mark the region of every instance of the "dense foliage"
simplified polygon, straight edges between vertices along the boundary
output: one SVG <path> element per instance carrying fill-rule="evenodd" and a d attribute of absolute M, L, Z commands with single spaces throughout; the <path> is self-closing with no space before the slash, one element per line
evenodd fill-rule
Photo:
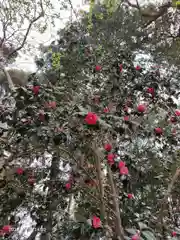
<path fill-rule="evenodd" d="M 35 229 L 27 239 L 34 239 L 38 232 L 41 233 L 41 239 L 104 239 L 141 239 L 145 240 L 162 239 L 178 239 L 180 232 L 180 219 L 179 206 L 180 192 L 178 187 L 180 170 L 179 141 L 180 134 L 179 130 L 180 107 L 178 103 L 179 87 L 177 66 L 170 67 L 169 63 L 162 60 L 159 67 L 151 55 L 151 60 L 148 65 L 141 56 L 135 63 L 138 52 L 146 50 L 137 40 L 146 34 L 137 28 L 143 23 L 136 13 L 128 12 L 126 7 L 118 8 L 114 14 L 107 11 L 105 7 L 94 6 L 90 17 L 85 15 L 81 22 L 76 22 L 59 32 L 59 40 L 52 43 L 48 51 L 42 54 L 42 58 L 37 60 L 37 64 L 48 77 L 49 81 L 46 85 L 34 79 L 33 85 L 25 88 L 19 88 L 4 100 L 0 117 L 2 122 L 8 124 L 8 129 L 3 129 L 0 148 L 2 157 L 1 162 L 2 167 L 0 183 L 1 189 L 0 217 L 2 228 L 2 234 L 5 238 L 18 239 L 18 229 L 20 222 L 16 216 L 16 212 L 27 210 L 35 223 Z M 121 21 L 124 27 L 118 27 Z M 146 53 L 150 53 L 148 47 Z"/>

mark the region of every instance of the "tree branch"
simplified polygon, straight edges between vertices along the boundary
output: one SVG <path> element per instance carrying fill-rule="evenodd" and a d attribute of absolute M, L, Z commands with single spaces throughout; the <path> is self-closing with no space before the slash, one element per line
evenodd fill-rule
<path fill-rule="evenodd" d="M 33 24 L 37 21 L 42 17 L 44 16 L 44 13 L 43 8 L 42 10 L 38 17 L 35 18 L 30 22 L 26 32 L 23 40 L 20 46 L 18 47 L 14 50 L 8 55 L 7 59 L 9 59 L 17 52 L 21 49 L 22 49 L 27 39 L 29 33 Z"/>
<path fill-rule="evenodd" d="M 8 72 L 5 68 L 1 66 L 1 68 L 5 75 L 7 79 L 10 90 L 14 91 L 12 90 L 16 89 L 14 87 L 14 85 L 10 76 Z"/>
<path fill-rule="evenodd" d="M 116 215 L 116 220 L 117 232 L 118 238 L 119 240 L 123 240 L 124 238 L 124 233 L 121 221 L 119 206 L 117 193 L 115 187 L 112 174 L 111 168 L 108 165 L 108 172 L 109 180 L 112 192 L 112 196 Z"/>
<path fill-rule="evenodd" d="M 180 174 L 180 168 L 176 169 L 176 171 L 172 178 L 171 182 L 169 183 L 168 188 L 165 195 L 163 199 L 165 200 L 163 201 L 166 201 L 171 192 L 174 185 Z"/>
<path fill-rule="evenodd" d="M 101 202 L 101 213 L 103 216 L 105 220 L 106 223 L 107 220 L 105 208 L 104 197 L 104 189 L 102 176 L 101 169 L 101 161 L 100 154 L 99 154 L 97 149 L 98 149 L 95 145 L 94 143 L 92 146 L 92 149 L 95 155 L 96 166 L 97 176 L 99 183 L 99 188 L 100 190 L 99 195 Z"/>
<path fill-rule="evenodd" d="M 149 19 L 148 23 L 146 23 L 144 27 L 146 27 L 151 24 L 151 23 L 155 21 L 160 17 L 164 15 L 166 12 L 167 14 L 167 9 L 171 7 L 172 6 L 171 2 L 168 2 L 164 4 L 157 8 L 159 9 L 157 11 L 154 7 L 154 9 L 149 6 L 149 9 L 148 7 L 145 9 L 140 8 L 139 3 L 138 5 L 138 1 L 136 4 L 132 4 L 129 0 L 126 0 L 126 2 L 130 7 L 138 9 L 142 16 L 143 17 L 147 18 Z"/>

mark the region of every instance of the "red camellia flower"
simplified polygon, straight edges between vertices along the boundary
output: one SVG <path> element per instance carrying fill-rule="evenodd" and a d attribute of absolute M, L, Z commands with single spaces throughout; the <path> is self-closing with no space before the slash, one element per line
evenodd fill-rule
<path fill-rule="evenodd" d="M 87 180 L 85 181 L 86 185 L 88 185 L 90 187 L 95 187 L 97 184 L 98 183 L 94 180 Z"/>
<path fill-rule="evenodd" d="M 146 106 L 142 104 L 140 104 L 140 106 L 139 104 L 137 108 L 138 112 L 140 112 L 142 113 L 146 111 Z"/>
<path fill-rule="evenodd" d="M 93 216 L 92 220 L 92 224 L 93 228 L 95 228 L 96 229 L 101 227 L 101 221 L 99 217 Z"/>
<path fill-rule="evenodd" d="M 65 187 L 67 191 L 68 190 L 71 188 L 71 183 L 67 182 L 69 183 L 66 183 Z"/>
<path fill-rule="evenodd" d="M 153 98 L 155 92 L 154 88 L 149 88 L 148 87 L 147 92 L 151 94 Z"/>
<path fill-rule="evenodd" d="M 177 235 L 177 234 L 174 230 L 172 233 L 172 237 L 176 237 Z"/>
<path fill-rule="evenodd" d="M 111 112 L 109 111 L 111 110 L 107 107 L 105 107 L 103 111 L 105 113 Z"/>
<path fill-rule="evenodd" d="M 35 95 L 38 95 L 40 88 L 40 86 L 34 86 L 33 85 L 32 90 Z"/>
<path fill-rule="evenodd" d="M 119 169 L 123 167 L 125 167 L 125 162 L 123 161 L 119 161 L 118 165 Z"/>
<path fill-rule="evenodd" d="M 171 123 L 176 123 L 176 121 L 177 121 L 175 117 L 171 117 L 170 120 Z"/>
<path fill-rule="evenodd" d="M 136 70 L 141 70 L 141 68 L 138 64 L 136 67 Z"/>
<path fill-rule="evenodd" d="M 129 172 L 127 167 L 123 166 L 125 167 L 121 167 L 120 170 L 120 174 L 123 175 L 128 175 Z"/>
<path fill-rule="evenodd" d="M 28 182 L 30 185 L 34 185 L 35 181 L 35 178 L 34 177 L 30 177 L 28 178 Z"/>
<path fill-rule="evenodd" d="M 175 113 L 176 116 L 180 116 L 180 110 L 176 110 Z"/>
<path fill-rule="evenodd" d="M 24 171 L 22 168 L 18 168 L 17 167 L 16 172 L 18 175 L 22 175 Z"/>
<path fill-rule="evenodd" d="M 130 199 L 131 199 L 135 196 L 134 195 L 130 193 L 126 196 Z"/>
<path fill-rule="evenodd" d="M 98 116 L 94 113 L 90 112 L 89 111 L 85 118 L 85 122 L 89 125 L 95 125 L 96 124 L 98 120 Z"/>
<path fill-rule="evenodd" d="M 43 110 L 40 110 L 39 113 L 39 119 L 40 121 L 44 121 L 45 119 L 45 114 Z"/>
<path fill-rule="evenodd" d="M 121 64 L 120 63 L 119 68 L 119 69 L 121 73 L 123 69 L 123 65 Z"/>
<path fill-rule="evenodd" d="M 45 115 L 43 114 L 39 114 L 39 120 L 43 122 L 45 119 Z"/>
<path fill-rule="evenodd" d="M 97 71 L 99 71 L 103 68 L 99 65 L 96 65 L 95 70 Z"/>
<path fill-rule="evenodd" d="M 124 121 L 129 121 L 129 116 L 124 116 Z"/>
<path fill-rule="evenodd" d="M 125 111 L 123 112 L 128 112 L 128 107 L 126 105 L 123 110 Z"/>
<path fill-rule="evenodd" d="M 155 128 L 155 132 L 157 135 L 161 135 L 163 132 L 164 131 L 160 128 Z"/>
<path fill-rule="evenodd" d="M 2 231 L 5 235 L 6 234 L 13 232 L 11 231 L 13 230 L 11 225 L 5 225 L 6 226 L 3 226 Z"/>
<path fill-rule="evenodd" d="M 107 155 L 109 165 L 113 165 L 114 164 L 114 160 L 115 156 L 113 153 L 109 153 L 108 156 Z"/>
<path fill-rule="evenodd" d="M 111 151 L 112 147 L 112 145 L 107 143 L 106 145 L 105 143 L 104 149 L 109 152 Z"/>

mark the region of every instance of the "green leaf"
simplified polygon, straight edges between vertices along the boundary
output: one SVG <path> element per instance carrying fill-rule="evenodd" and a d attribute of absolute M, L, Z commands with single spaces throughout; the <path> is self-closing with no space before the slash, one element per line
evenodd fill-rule
<path fill-rule="evenodd" d="M 150 230 L 149 231 L 153 232 L 153 229 L 149 228 L 147 225 L 142 222 L 138 222 L 139 229 L 142 231 L 142 230 L 146 231 Z"/>
<path fill-rule="evenodd" d="M 141 230 L 148 227 L 147 226 L 147 225 L 142 222 L 138 222 L 138 225 L 140 229 Z"/>
<path fill-rule="evenodd" d="M 142 234 L 145 238 L 147 240 L 156 240 L 156 238 L 152 232 L 148 231 L 143 231 Z"/>
<path fill-rule="evenodd" d="M 132 235 L 135 235 L 136 234 L 136 230 L 135 229 L 131 229 L 127 228 L 129 229 L 125 229 L 126 232 Z"/>
<path fill-rule="evenodd" d="M 132 238 L 125 236 L 124 239 L 126 240 L 130 240 Z"/>

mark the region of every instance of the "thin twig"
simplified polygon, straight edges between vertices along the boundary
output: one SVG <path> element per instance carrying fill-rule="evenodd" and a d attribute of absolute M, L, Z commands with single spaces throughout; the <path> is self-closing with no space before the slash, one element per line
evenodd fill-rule
<path fill-rule="evenodd" d="M 44 16 L 44 12 L 42 8 L 42 11 L 39 15 L 39 16 L 35 18 L 30 22 L 26 32 L 23 40 L 20 46 L 18 47 L 9 54 L 8 59 L 14 54 L 20 50 L 21 49 L 22 49 L 27 39 L 29 33 L 33 24 L 42 17 Z"/>

